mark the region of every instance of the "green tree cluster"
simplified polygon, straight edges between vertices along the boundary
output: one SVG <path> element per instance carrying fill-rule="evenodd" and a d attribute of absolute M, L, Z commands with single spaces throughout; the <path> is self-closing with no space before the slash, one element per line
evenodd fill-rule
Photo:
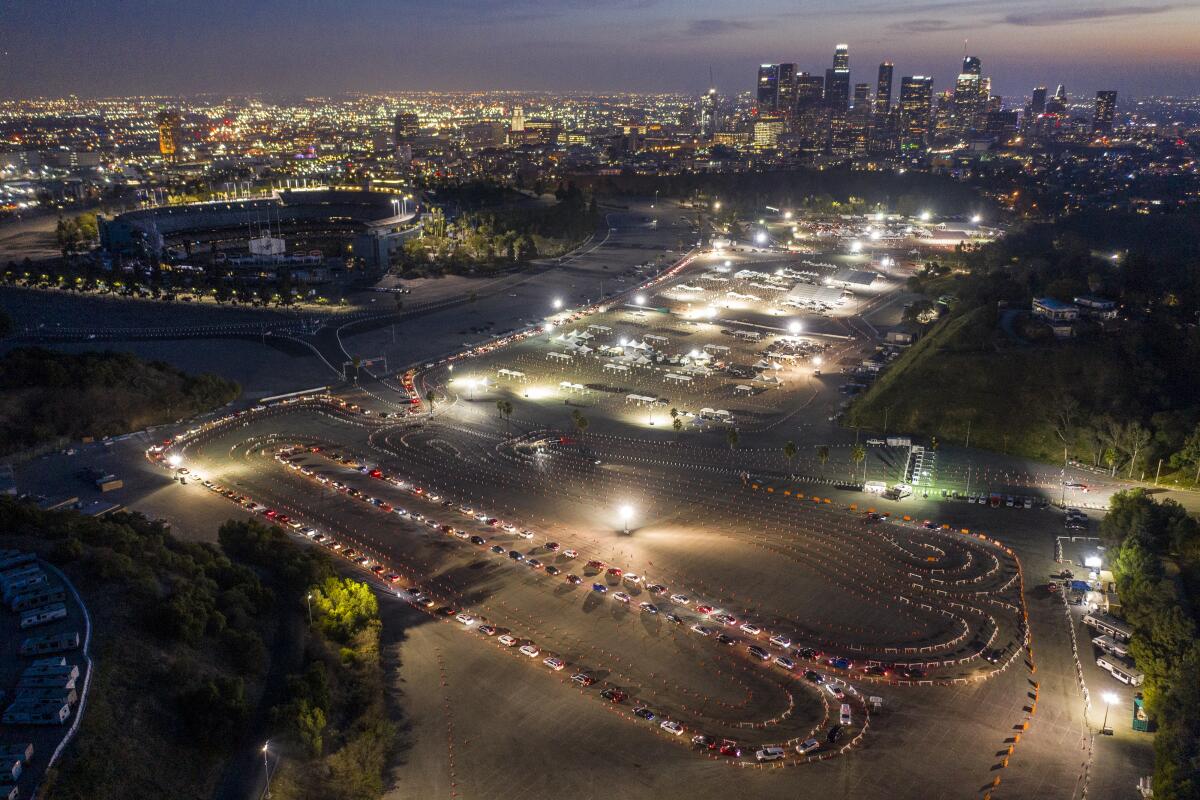
<path fill-rule="evenodd" d="M 7 400 L 0 408 L 0 453 L 9 452 L 59 438 L 101 437 L 120 434 L 214 409 L 234 399 L 240 391 L 237 384 L 210 373 L 192 376 L 160 361 L 144 361 L 128 353 L 100 352 L 69 354 L 38 348 L 17 348 L 0 357 L 0 388 Z"/>
<path fill-rule="evenodd" d="M 1200 524 L 1172 500 L 1157 502 L 1142 489 L 1116 494 L 1100 531 L 1110 550 L 1123 614 L 1135 631 L 1129 650 L 1146 677 L 1143 689 L 1147 710 L 1158 725 L 1155 745 L 1154 797 L 1170 800 L 1197 800 L 1200 796 L 1200 644 L 1197 640 L 1197 612 L 1193 603 L 1196 590 L 1200 587 Z M 1163 558 L 1173 558 L 1181 568 L 1182 584 L 1166 577 Z"/>

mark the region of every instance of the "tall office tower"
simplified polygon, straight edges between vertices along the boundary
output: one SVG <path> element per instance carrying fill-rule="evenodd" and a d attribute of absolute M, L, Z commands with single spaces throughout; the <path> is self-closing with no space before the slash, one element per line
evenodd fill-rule
<path fill-rule="evenodd" d="M 838 70 L 849 71 L 849 65 L 848 44 L 841 43 L 836 46 L 833 62 L 833 69 Z"/>
<path fill-rule="evenodd" d="M 155 120 L 159 136 L 159 149 L 164 162 L 168 164 L 175 164 L 178 157 L 178 149 L 182 141 L 182 118 L 178 112 L 170 110 L 163 110 L 156 115 Z"/>
<path fill-rule="evenodd" d="M 756 96 L 757 104 L 757 109 L 760 114 L 773 113 L 778 109 L 779 91 L 779 64 L 761 64 L 758 73 L 757 92 Z"/>
<path fill-rule="evenodd" d="M 827 69 L 825 74 L 824 93 L 824 104 L 831 110 L 845 110 L 849 107 L 850 87 L 850 75 L 849 70 Z"/>
<path fill-rule="evenodd" d="M 397 112 L 394 119 L 393 132 L 393 137 L 394 143 L 398 145 L 403 142 L 410 141 L 417 136 L 419 130 L 420 120 L 418 114 L 411 112 Z"/>
<path fill-rule="evenodd" d="M 966 56 L 963 61 L 962 71 L 958 76 L 955 84 L 952 119 L 947 120 L 949 129 L 955 133 L 962 134 L 982 127 L 986 118 L 986 105 L 990 90 L 990 81 L 982 76 L 981 60 L 973 56 Z"/>
<path fill-rule="evenodd" d="M 933 78 L 926 76 L 905 76 L 901 80 L 899 109 L 900 113 L 900 146 L 903 151 L 917 151 L 925 148 L 931 125 L 933 94 Z"/>
<path fill-rule="evenodd" d="M 866 109 L 869 113 L 870 107 L 870 85 L 867 83 L 856 83 L 853 87 L 853 106 L 856 111 Z"/>
<path fill-rule="evenodd" d="M 516 106 L 513 110 L 510 123 L 510 131 L 513 133 L 523 133 L 525 129 L 525 118 L 522 106 Z"/>
<path fill-rule="evenodd" d="M 1034 117 L 1045 112 L 1046 106 L 1047 91 L 1045 86 L 1034 87 L 1029 108 L 1029 116 Z"/>
<path fill-rule="evenodd" d="M 875 114 L 887 114 L 890 109 L 893 83 L 893 63 L 884 61 L 879 65 L 874 106 Z"/>
<path fill-rule="evenodd" d="M 1060 115 L 1066 114 L 1067 96 L 1064 85 L 1059 84 L 1053 97 L 1047 100 L 1045 107 L 1045 113 Z"/>
<path fill-rule="evenodd" d="M 796 78 L 795 130 L 808 148 L 824 141 L 823 129 L 826 110 L 823 106 L 824 82 L 822 77 L 801 71 Z"/>
<path fill-rule="evenodd" d="M 794 114 L 796 95 L 796 82 L 797 72 L 795 63 L 780 63 L 778 67 L 778 85 L 776 106 L 775 110 L 790 121 Z"/>
<path fill-rule="evenodd" d="M 705 139 L 711 139 L 720 127 L 720 101 L 716 88 L 710 88 L 701 98 L 700 105 L 699 122 L 700 136 Z"/>
<path fill-rule="evenodd" d="M 1096 98 L 1093 125 L 1093 132 L 1107 133 L 1112 131 L 1114 123 L 1117 98 L 1117 92 L 1113 90 L 1104 90 L 1096 92 Z"/>

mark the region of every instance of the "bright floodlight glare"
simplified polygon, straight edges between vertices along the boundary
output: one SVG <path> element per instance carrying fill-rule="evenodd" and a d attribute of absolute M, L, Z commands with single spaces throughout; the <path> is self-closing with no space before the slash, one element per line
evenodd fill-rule
<path fill-rule="evenodd" d="M 726 268 L 731 267 L 732 263 L 731 260 L 726 259 L 728 260 L 725 260 L 723 266 L 728 267 Z"/>
<path fill-rule="evenodd" d="M 878 241 L 882 235 L 880 231 L 876 230 L 872 230 L 870 233 L 870 239 L 873 241 Z"/>
<path fill-rule="evenodd" d="M 557 310 L 557 309 L 561 309 L 563 305 L 563 301 L 559 298 L 555 298 L 552 303 L 553 307 Z"/>
<path fill-rule="evenodd" d="M 877 221 L 884 221 L 885 216 L 883 212 L 876 212 L 873 218 Z"/>
<path fill-rule="evenodd" d="M 928 211 L 923 211 L 920 215 L 920 220 L 924 222 L 928 222 L 931 218 L 931 213 Z"/>
<path fill-rule="evenodd" d="M 646 298 L 644 295 L 640 294 L 634 298 L 634 302 L 638 305 L 644 305 L 646 302 Z"/>
<path fill-rule="evenodd" d="M 974 224 L 979 224 L 981 221 L 981 215 L 976 214 L 971 217 L 971 222 Z"/>
<path fill-rule="evenodd" d="M 1106 704 L 1113 704 L 1119 701 L 1119 696 L 1112 692 L 1105 692 L 1102 694 L 1102 698 Z"/>
<path fill-rule="evenodd" d="M 619 510 L 622 519 L 627 522 L 631 518 L 633 514 L 633 508 L 628 505 L 622 505 Z"/>
<path fill-rule="evenodd" d="M 1117 253 L 1113 253 L 1110 258 L 1114 261 L 1118 261 L 1120 257 L 1121 256 Z"/>
<path fill-rule="evenodd" d="M 793 215 L 791 211 L 786 211 L 784 214 L 784 219 L 790 220 L 791 219 Z"/>
<path fill-rule="evenodd" d="M 755 239 L 758 244 L 765 244 L 768 238 L 766 232 L 761 231 L 756 234 Z"/>
<path fill-rule="evenodd" d="M 721 206 L 721 202 L 717 201 L 713 203 L 713 209 L 716 210 L 720 210 Z"/>
<path fill-rule="evenodd" d="M 175 468 L 179 467 L 182 462 L 181 456 L 177 454 L 173 454 L 168 458 L 168 462 L 171 467 Z"/>
<path fill-rule="evenodd" d="M 819 367 L 823 362 L 822 356 L 815 356 L 813 359 L 813 365 Z"/>
<path fill-rule="evenodd" d="M 801 324 L 797 321 L 791 321 L 788 325 L 788 330 L 790 334 L 794 336 L 800 332 L 801 328 Z"/>
<path fill-rule="evenodd" d="M 1090 556 L 1085 558 L 1085 567 L 1092 569 L 1099 569 L 1102 564 L 1101 558 L 1098 556 Z"/>
<path fill-rule="evenodd" d="M 851 253 L 860 253 L 862 249 L 862 243 L 858 241 L 852 241 L 850 247 Z"/>

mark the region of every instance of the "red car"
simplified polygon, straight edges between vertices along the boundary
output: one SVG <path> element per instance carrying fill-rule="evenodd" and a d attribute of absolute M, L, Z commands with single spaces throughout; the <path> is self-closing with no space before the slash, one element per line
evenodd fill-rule
<path fill-rule="evenodd" d="M 701 614 L 706 615 L 711 614 L 714 610 L 713 606 L 705 605 L 697 606 L 696 611 Z"/>
<path fill-rule="evenodd" d="M 265 516 L 272 519 L 278 516 L 279 512 L 273 509 L 269 509 L 265 512 Z"/>
<path fill-rule="evenodd" d="M 733 758 L 741 757 L 742 753 L 741 749 L 734 740 L 725 739 L 721 744 L 719 750 L 720 754 L 726 756 Z"/>
<path fill-rule="evenodd" d="M 623 571 L 619 568 L 614 567 L 607 570 L 607 576 L 619 578 L 623 575 Z"/>
<path fill-rule="evenodd" d="M 605 563 L 599 560 L 593 560 L 588 562 L 586 566 L 592 569 L 599 570 L 604 569 Z"/>
<path fill-rule="evenodd" d="M 374 469 L 369 472 L 370 477 L 375 478 L 382 478 L 383 474 L 381 470 L 377 469 Z"/>

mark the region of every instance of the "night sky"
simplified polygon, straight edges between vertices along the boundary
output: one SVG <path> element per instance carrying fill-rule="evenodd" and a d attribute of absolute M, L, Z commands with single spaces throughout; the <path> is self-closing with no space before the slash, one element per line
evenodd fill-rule
<path fill-rule="evenodd" d="M 897 75 L 933 74 L 938 90 L 951 84 L 965 49 L 982 58 L 996 94 L 1018 97 L 1035 85 L 1065 83 L 1073 97 L 1112 87 L 1126 95 L 1200 92 L 1200 4 L 1195 0 L 1161 3 L 1150 0 L 931 0 L 905 3 L 866 0 L 475 0 L 0 0 L 0 95 L 7 97 L 261 92 L 294 95 L 413 90 L 508 89 L 543 90 L 702 90 L 711 67 L 723 92 L 751 90 L 758 62 L 793 61 L 815 73 L 829 66 L 836 42 L 849 42 L 853 82 L 871 82 L 879 60 L 893 60 Z"/>

